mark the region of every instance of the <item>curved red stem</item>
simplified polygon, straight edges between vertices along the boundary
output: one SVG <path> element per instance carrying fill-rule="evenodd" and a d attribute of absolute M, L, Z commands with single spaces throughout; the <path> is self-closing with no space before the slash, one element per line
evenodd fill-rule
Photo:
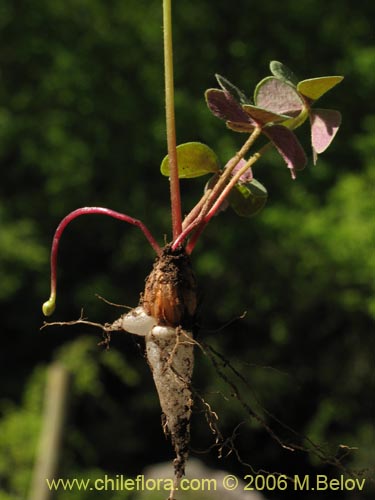
<path fill-rule="evenodd" d="M 69 214 L 61 221 L 56 230 L 53 239 L 51 250 L 51 294 L 50 299 L 47 304 L 52 304 L 47 306 L 46 310 L 50 311 L 48 315 L 52 313 L 56 296 L 57 268 L 57 258 L 60 239 L 67 225 L 76 218 L 83 215 L 96 214 L 105 215 L 128 223 L 140 228 L 148 241 L 157 254 L 160 255 L 161 249 L 159 245 L 147 227 L 139 220 L 129 216 L 107 208 L 99 207 L 83 207 L 73 211 Z"/>

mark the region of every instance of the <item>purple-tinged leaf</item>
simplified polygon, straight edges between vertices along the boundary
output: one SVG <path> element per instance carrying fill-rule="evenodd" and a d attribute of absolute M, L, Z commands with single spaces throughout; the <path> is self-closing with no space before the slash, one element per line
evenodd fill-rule
<path fill-rule="evenodd" d="M 314 165 L 317 160 L 317 155 L 323 152 L 328 148 L 335 136 L 341 124 L 341 113 L 335 110 L 323 109 L 312 109 L 310 113 L 311 131 L 311 137 L 314 156 Z"/>
<path fill-rule="evenodd" d="M 252 181 L 253 177 L 252 169 L 248 168 L 241 176 L 239 180 L 239 182 L 246 183 L 248 183 Z M 232 171 L 232 176 L 233 176 L 241 169 L 245 166 L 247 162 L 245 159 L 241 159 L 236 165 Z M 225 166 L 224 169 L 226 168 L 228 164 L 228 163 L 232 161 L 230 159 Z"/>
<path fill-rule="evenodd" d="M 205 96 L 208 107 L 213 114 L 219 118 L 228 121 L 237 122 L 242 123 L 240 122 L 250 123 L 251 119 L 243 110 L 241 106 L 229 92 L 216 89 L 210 89 L 205 92 Z"/>
<path fill-rule="evenodd" d="M 267 77 L 257 84 L 255 91 L 254 98 L 255 105 L 278 114 L 284 114 L 290 116 L 294 116 L 298 115 L 304 106 L 304 104 L 295 87 L 275 77 Z"/>
<path fill-rule="evenodd" d="M 233 97 L 238 98 L 239 102 L 242 104 L 247 104 L 251 102 L 241 90 L 224 77 L 218 74 L 215 75 L 215 76 L 221 88 L 225 91 L 229 92 Z"/>
<path fill-rule="evenodd" d="M 227 121 L 226 126 L 230 129 L 236 132 L 245 133 L 251 133 L 254 129 L 256 125 L 254 122 L 250 123 L 241 122 L 237 122 Z"/>
<path fill-rule="evenodd" d="M 321 77 L 304 80 L 298 83 L 297 88 L 298 92 L 299 92 L 306 97 L 314 101 L 321 97 L 323 95 L 343 80 L 344 77 L 340 76 L 328 76 L 324 77 Z"/>
<path fill-rule="evenodd" d="M 256 122 L 261 126 L 271 122 L 277 123 L 287 121 L 291 116 L 277 114 L 271 111 L 262 108 L 257 106 L 249 105 L 243 105 L 242 107 L 245 112 Z"/>
<path fill-rule="evenodd" d="M 291 130 L 281 125 L 272 125 L 274 126 L 267 127 L 263 129 L 263 133 L 268 136 L 286 163 L 288 168 L 290 169 L 292 178 L 295 179 L 296 175 L 295 170 L 300 170 L 304 168 L 307 162 L 306 154 L 295 135 Z"/>

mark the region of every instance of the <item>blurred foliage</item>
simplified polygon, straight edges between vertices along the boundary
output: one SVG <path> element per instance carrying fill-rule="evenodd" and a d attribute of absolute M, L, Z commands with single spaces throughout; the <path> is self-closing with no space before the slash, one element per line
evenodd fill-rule
<path fill-rule="evenodd" d="M 375 261 L 374 204 L 375 141 L 373 4 L 364 0 L 355 10 L 350 0 L 292 0 L 251 3 L 242 0 L 232 3 L 217 1 L 175 3 L 174 18 L 178 142 L 203 141 L 217 153 L 223 166 L 245 138 L 228 130 L 205 109 L 204 90 L 215 85 L 214 73 L 224 74 L 248 93 L 257 81 L 268 74 L 268 61 L 281 59 L 302 78 L 334 74 L 345 74 L 345 81 L 322 101 L 322 106 L 341 110 L 344 122 L 331 148 L 292 182 L 281 160 L 272 152 L 254 167 L 254 174 L 267 188 L 270 197 L 266 208 L 252 220 L 241 220 L 228 211 L 216 218 L 206 230 L 192 258 L 201 289 L 200 336 L 224 354 L 252 385 L 238 383 L 241 394 L 286 441 L 293 437 L 268 416 L 267 411 L 335 454 L 342 443 L 359 449 L 348 456 L 347 466 L 375 470 L 375 441 L 373 392 L 375 383 L 374 298 Z M 2 1 L 0 5 L 0 306 L 3 319 L 0 359 L 0 500 L 23 499 L 30 476 L 39 426 L 43 393 L 44 365 L 54 358 L 62 359 L 75 375 L 61 476 L 97 476 L 104 473 L 138 475 L 147 464 L 172 458 L 161 429 L 158 403 L 141 345 L 131 336 L 113 336 L 110 352 L 96 346 L 101 336 L 85 327 L 38 330 L 43 321 L 39 306 L 49 296 L 49 249 L 53 231 L 63 216 L 79 206 L 102 205 L 140 217 L 160 240 L 169 239 L 168 182 L 159 174 L 159 165 L 166 152 L 164 115 L 160 0 L 37 0 Z M 64 234 L 59 257 L 59 280 L 56 320 L 78 319 L 81 308 L 92 321 L 110 322 L 122 312 L 95 298 L 96 293 L 114 302 L 135 306 L 154 257 L 140 232 L 117 221 L 93 216 L 76 220 Z M 244 461 L 257 468 L 294 474 L 339 473 L 310 454 L 286 452 L 231 396 L 231 389 L 205 357 L 197 353 L 195 385 L 219 414 L 221 431 L 228 437 L 242 420 L 236 444 Z M 198 409 L 193 420 L 193 449 L 204 449 L 215 441 Z M 203 190 L 204 180 L 182 180 L 184 211 L 188 210 Z M 203 456 L 206 461 L 242 475 L 249 471 L 233 456 L 218 461 L 214 451 Z M 297 131 L 308 151 L 308 127 Z M 223 325 L 247 310 L 246 317 L 221 330 Z M 60 493 L 59 500 L 76 497 Z"/>
<path fill-rule="evenodd" d="M 37 437 L 40 431 L 42 403 L 43 396 L 44 368 L 40 366 L 34 370 L 29 380 L 27 390 L 24 395 L 22 407 L 18 407 L 10 402 L 1 404 L 2 418 L 0 422 L 0 474 L 1 482 L 0 499 L 5 500 L 25 497 L 30 483 L 32 465 L 34 460 Z"/>
<path fill-rule="evenodd" d="M 29 377 L 20 406 L 3 402 L 2 409 L 3 417 L 0 421 L 0 474 L 1 482 L 0 499 L 13 498 L 26 498 L 31 473 L 36 454 L 41 421 L 46 373 L 46 365 L 38 365 Z M 117 380 L 126 387 L 136 387 L 139 383 L 138 375 L 121 357 L 117 350 L 99 350 L 95 339 L 85 336 L 80 336 L 74 341 L 61 347 L 55 354 L 55 358 L 61 362 L 73 376 L 70 392 L 69 414 L 74 416 L 73 420 L 78 419 L 85 406 L 102 413 L 102 418 L 107 419 L 110 426 L 114 417 L 122 413 L 114 401 L 109 398 L 105 390 L 104 380 Z M 77 477 L 83 479 L 102 477 L 106 472 L 98 468 L 92 470 L 88 467 L 83 470 L 76 470 L 80 455 L 89 461 L 98 454 L 94 446 L 86 441 L 87 437 L 74 426 L 69 424 L 69 418 L 63 446 L 67 451 L 63 453 L 61 470 L 69 477 Z M 58 498 L 65 499 L 67 494 L 62 491 Z M 79 498 L 83 498 L 83 492 L 76 492 Z M 132 431 L 121 429 L 124 434 Z M 70 498 L 75 498 L 71 492 Z"/>

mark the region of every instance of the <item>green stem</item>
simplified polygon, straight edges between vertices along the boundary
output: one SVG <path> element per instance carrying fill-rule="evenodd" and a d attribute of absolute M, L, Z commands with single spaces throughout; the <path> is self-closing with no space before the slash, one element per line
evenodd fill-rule
<path fill-rule="evenodd" d="M 165 94 L 166 120 L 167 140 L 170 169 L 170 188 L 171 210 L 172 225 L 173 241 L 182 233 L 182 218 L 181 203 L 180 186 L 178 174 L 175 123 L 174 100 L 173 54 L 172 33 L 172 23 L 171 0 L 163 0 L 163 15 L 164 37 L 164 59 L 165 81 Z"/>

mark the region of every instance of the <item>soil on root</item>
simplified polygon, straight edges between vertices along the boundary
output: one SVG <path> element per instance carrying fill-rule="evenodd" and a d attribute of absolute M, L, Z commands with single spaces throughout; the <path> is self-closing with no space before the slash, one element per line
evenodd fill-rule
<path fill-rule="evenodd" d="M 153 375 L 165 421 L 163 427 L 165 432 L 170 434 L 176 457 L 174 461 L 175 475 L 177 482 L 184 474 L 184 467 L 189 454 L 190 434 L 190 424 L 192 401 L 190 384 L 194 362 L 193 343 L 189 331 L 193 330 L 197 305 L 197 286 L 190 259 L 183 248 L 172 250 L 171 246 L 167 245 L 155 262 L 153 268 L 146 281 L 145 289 L 140 302 L 146 313 L 154 318 L 159 326 L 172 327 L 174 331 L 173 335 L 161 338 L 151 332 L 146 338 L 146 348 L 148 361 Z"/>
<path fill-rule="evenodd" d="M 194 321 L 197 305 L 197 295 L 196 280 L 193 273 L 190 259 L 183 248 L 172 250 L 171 246 L 167 245 L 154 263 L 153 269 L 147 279 L 144 293 L 141 297 L 140 303 L 148 314 L 156 319 L 159 325 L 162 325 L 175 327 L 179 326 L 187 329 L 191 329 Z"/>

